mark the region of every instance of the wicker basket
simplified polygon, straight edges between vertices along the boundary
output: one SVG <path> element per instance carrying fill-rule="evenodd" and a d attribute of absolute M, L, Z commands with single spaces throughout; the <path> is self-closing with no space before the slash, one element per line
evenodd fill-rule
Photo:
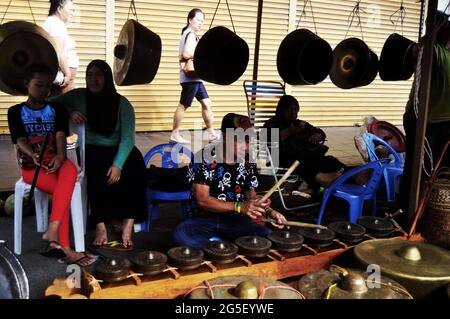
<path fill-rule="evenodd" d="M 424 215 L 421 220 L 420 228 L 423 236 L 428 242 L 445 248 L 450 249 L 450 168 L 442 168 L 437 174 L 437 176 L 431 188 L 426 210 Z"/>

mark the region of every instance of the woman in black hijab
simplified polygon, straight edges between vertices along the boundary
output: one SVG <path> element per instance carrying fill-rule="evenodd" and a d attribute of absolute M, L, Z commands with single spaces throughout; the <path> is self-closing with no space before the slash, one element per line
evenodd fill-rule
<path fill-rule="evenodd" d="M 145 165 L 141 154 L 135 146 L 135 117 L 133 108 L 125 97 L 117 93 L 115 88 L 111 68 L 104 60 L 94 60 L 87 66 L 86 75 L 87 88 L 73 90 L 55 99 L 59 102 L 66 105 L 70 112 L 72 121 L 76 123 L 86 123 L 86 170 L 88 199 L 91 211 L 90 219 L 96 226 L 96 237 L 93 242 L 94 246 L 101 246 L 108 245 L 108 237 L 106 229 L 106 223 L 116 220 L 122 221 L 122 243 L 114 248 L 130 249 L 133 244 L 131 237 L 135 220 L 140 221 L 146 219 L 146 198 Z"/>
<path fill-rule="evenodd" d="M 331 156 L 324 156 L 329 148 L 322 143 L 325 141 L 326 135 L 322 129 L 313 126 L 307 122 L 297 118 L 300 106 L 296 98 L 290 95 L 285 95 L 280 98 L 278 103 L 275 116 L 271 118 L 265 123 L 264 127 L 269 129 L 274 128 L 279 128 L 280 148 L 280 167 L 290 167 L 295 160 L 299 160 L 300 164 L 296 173 L 312 187 L 317 188 L 321 186 L 327 187 L 344 172 L 345 165 L 335 158 Z"/>

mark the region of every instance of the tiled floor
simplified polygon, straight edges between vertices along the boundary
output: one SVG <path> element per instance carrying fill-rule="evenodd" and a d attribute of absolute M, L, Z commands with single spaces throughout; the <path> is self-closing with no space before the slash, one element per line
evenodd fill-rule
<path fill-rule="evenodd" d="M 353 137 L 358 134 L 360 129 L 357 127 L 328 127 L 323 128 L 327 135 L 327 144 L 330 148 L 327 154 L 335 156 L 348 165 L 358 165 L 362 163 L 362 159 L 354 145 Z M 16 165 L 14 149 L 11 143 L 9 136 L 0 136 L 0 191 L 8 191 L 13 190 L 15 182 L 19 179 L 19 172 Z M 136 137 L 136 145 L 144 155 L 150 149 L 154 146 L 163 143 L 167 143 L 169 139 L 169 132 L 152 132 L 150 133 L 138 133 Z M 200 149 L 208 141 L 204 140 L 200 141 L 201 137 L 191 131 L 185 131 L 181 134 L 186 138 L 191 137 L 192 141 L 194 134 L 196 143 L 190 146 L 194 152 Z"/>

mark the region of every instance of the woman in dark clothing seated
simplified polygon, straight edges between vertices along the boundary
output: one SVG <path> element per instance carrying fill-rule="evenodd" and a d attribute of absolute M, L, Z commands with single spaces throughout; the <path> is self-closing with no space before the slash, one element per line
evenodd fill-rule
<path fill-rule="evenodd" d="M 135 146 L 135 114 L 132 106 L 126 98 L 118 93 L 115 88 L 111 68 L 104 60 L 94 60 L 89 63 L 86 72 L 86 80 L 87 88 L 75 89 L 54 99 L 66 106 L 74 123 L 86 123 L 86 170 L 88 199 L 91 211 L 90 219 L 96 224 L 96 236 L 93 243 L 94 247 L 108 244 L 108 238 L 105 223 L 117 220 L 122 221 L 122 244 L 125 249 L 133 246 L 132 238 L 133 224 L 146 219 L 146 193 L 145 166 L 143 158 L 140 152 Z"/>
<path fill-rule="evenodd" d="M 322 129 L 313 126 L 307 122 L 297 118 L 299 110 L 299 104 L 295 97 L 289 95 L 285 95 L 280 98 L 277 107 L 275 117 L 270 118 L 265 124 L 264 127 L 269 129 L 274 128 L 279 128 L 280 146 L 280 167 L 290 167 L 295 160 L 300 160 L 300 165 L 295 172 L 312 187 L 317 188 L 321 186 L 327 187 L 344 172 L 345 165 L 333 156 L 324 156 L 329 148 L 322 143 L 325 141 L 326 135 Z"/>

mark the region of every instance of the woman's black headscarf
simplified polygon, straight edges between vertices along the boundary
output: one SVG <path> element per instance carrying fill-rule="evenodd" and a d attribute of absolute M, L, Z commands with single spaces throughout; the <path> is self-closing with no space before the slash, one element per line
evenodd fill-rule
<path fill-rule="evenodd" d="M 285 117 L 285 113 L 289 106 L 294 105 L 296 105 L 299 109 L 299 104 L 296 98 L 290 95 L 283 95 L 278 102 L 275 117 L 279 123 L 284 124 L 289 124 Z"/>
<path fill-rule="evenodd" d="M 114 85 L 112 71 L 108 64 L 102 60 L 92 60 L 87 67 L 86 74 L 90 68 L 94 66 L 100 69 L 104 76 L 104 86 L 102 91 L 98 93 L 94 93 L 87 89 L 86 96 L 86 109 L 87 121 L 91 129 L 97 133 L 106 137 L 110 137 L 114 131 L 118 120 L 118 112 L 120 99 L 120 95 L 118 94 Z"/>

